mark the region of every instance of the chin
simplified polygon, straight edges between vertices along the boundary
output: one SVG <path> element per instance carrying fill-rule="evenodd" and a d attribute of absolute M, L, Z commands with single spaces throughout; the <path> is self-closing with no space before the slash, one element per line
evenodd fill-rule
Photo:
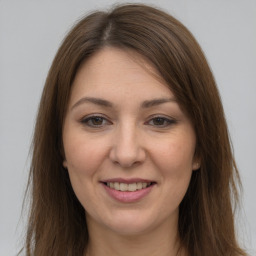
<path fill-rule="evenodd" d="M 148 233 L 151 230 L 158 225 L 154 225 L 154 221 L 153 221 L 145 216 L 139 216 L 135 214 L 129 213 L 124 213 L 126 214 L 121 214 L 118 216 L 112 218 L 109 223 L 107 223 L 108 228 L 112 230 L 114 232 L 120 235 L 127 236 L 132 236 L 143 235 L 144 233 Z"/>
<path fill-rule="evenodd" d="M 120 225 L 118 226 L 114 226 L 112 227 L 112 231 L 117 234 L 123 236 L 137 236 L 145 234 L 150 230 L 149 226 L 139 225 Z"/>

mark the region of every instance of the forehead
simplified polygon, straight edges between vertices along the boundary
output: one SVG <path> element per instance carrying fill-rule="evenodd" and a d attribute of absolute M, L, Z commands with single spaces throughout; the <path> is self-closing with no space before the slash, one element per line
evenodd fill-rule
<path fill-rule="evenodd" d="M 174 97 L 170 89 L 153 66 L 144 58 L 133 51 L 119 49 L 111 47 L 105 47 L 96 53 L 82 64 L 77 73 L 72 86 L 71 101 L 75 100 L 81 96 L 95 96 L 106 97 L 126 95 L 128 97 L 151 97 L 155 96 L 160 97 Z"/>

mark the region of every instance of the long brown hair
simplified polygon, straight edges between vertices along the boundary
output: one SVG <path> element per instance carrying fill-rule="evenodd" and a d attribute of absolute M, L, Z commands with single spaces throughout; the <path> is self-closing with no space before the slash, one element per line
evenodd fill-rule
<path fill-rule="evenodd" d="M 58 51 L 49 71 L 42 96 L 36 124 L 33 142 L 33 151 L 29 184 L 31 189 L 32 199 L 25 250 L 27 255 L 45 256 L 54 255 L 82 255 L 86 249 L 88 239 L 88 235 L 84 210 L 75 195 L 71 186 L 67 171 L 63 167 L 62 128 L 73 80 L 81 63 L 103 47 L 109 46 L 133 50 L 145 57 L 157 70 L 175 95 L 180 105 L 190 118 L 197 136 L 197 142 L 196 153 L 201 160 L 201 166 L 199 170 L 193 172 L 192 178 L 186 194 L 180 205 L 179 216 L 179 233 L 182 244 L 188 251 L 191 256 L 228 256 L 247 255 L 239 247 L 236 240 L 234 225 L 234 214 L 233 207 L 238 200 L 238 191 L 237 186 L 240 182 L 236 165 L 234 160 L 221 100 L 212 74 L 202 51 L 198 44 L 187 28 L 173 17 L 160 10 L 144 5 L 119 5 L 109 12 L 95 12 L 87 16 L 78 22 L 66 37 Z"/>

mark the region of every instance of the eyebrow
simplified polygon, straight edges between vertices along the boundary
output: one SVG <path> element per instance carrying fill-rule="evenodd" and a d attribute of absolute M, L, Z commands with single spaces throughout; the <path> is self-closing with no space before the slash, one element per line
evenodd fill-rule
<path fill-rule="evenodd" d="M 159 105 L 165 103 L 172 102 L 176 102 L 178 101 L 174 98 L 155 98 L 157 99 L 147 100 L 143 102 L 142 101 L 141 107 L 143 108 L 147 108 Z"/>
<path fill-rule="evenodd" d="M 99 98 L 89 97 L 86 97 L 82 98 L 73 105 L 71 109 L 73 109 L 78 106 L 84 103 L 88 103 L 86 102 L 92 103 L 96 105 L 107 107 L 113 107 L 113 104 L 110 102 L 106 100 Z"/>
<path fill-rule="evenodd" d="M 106 100 L 100 98 L 90 97 L 83 97 L 72 106 L 71 109 L 73 109 L 78 106 L 84 103 L 93 103 L 93 104 L 109 108 L 112 108 L 113 106 L 114 105 L 110 102 Z M 178 101 L 174 98 L 155 98 L 157 99 L 147 100 L 142 102 L 141 104 L 141 108 L 148 108 L 170 102 L 176 102 Z"/>

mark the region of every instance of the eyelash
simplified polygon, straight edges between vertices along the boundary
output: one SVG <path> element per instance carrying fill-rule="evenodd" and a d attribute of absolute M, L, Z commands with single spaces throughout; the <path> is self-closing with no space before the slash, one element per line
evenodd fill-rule
<path fill-rule="evenodd" d="M 100 115 L 93 115 L 95 116 L 90 116 L 82 119 L 80 122 L 85 125 L 92 128 L 101 128 L 106 125 L 110 125 L 113 123 L 104 117 Z M 177 123 L 177 121 L 173 119 L 168 118 L 161 116 L 155 116 L 151 118 L 149 118 L 151 119 L 144 124 L 146 124 L 159 128 L 165 128 Z M 149 123 L 153 122 L 155 121 L 159 121 L 164 123 L 159 125 Z M 91 122 L 96 121 L 97 121 L 97 119 L 101 121 L 101 124 L 94 124 Z"/>
<path fill-rule="evenodd" d="M 158 122 L 160 119 L 163 123 L 164 121 L 164 124 L 156 125 L 157 124 L 152 124 L 152 126 L 154 126 L 158 128 L 165 128 L 170 126 L 176 123 L 177 121 L 173 119 L 164 117 L 162 116 L 155 116 L 153 117 L 148 121 L 145 123 L 148 124 L 152 121 L 154 122 L 155 121 L 158 119 Z"/>
<path fill-rule="evenodd" d="M 103 124 L 97 124 L 99 125 L 91 123 L 92 122 L 96 120 L 97 119 L 99 119 L 103 121 L 103 122 L 107 122 L 108 124 L 106 125 L 113 124 L 104 117 L 100 115 L 92 115 L 94 116 L 90 116 L 82 119 L 81 122 L 81 123 L 93 128 L 101 128 L 101 127 L 105 125 Z"/>

